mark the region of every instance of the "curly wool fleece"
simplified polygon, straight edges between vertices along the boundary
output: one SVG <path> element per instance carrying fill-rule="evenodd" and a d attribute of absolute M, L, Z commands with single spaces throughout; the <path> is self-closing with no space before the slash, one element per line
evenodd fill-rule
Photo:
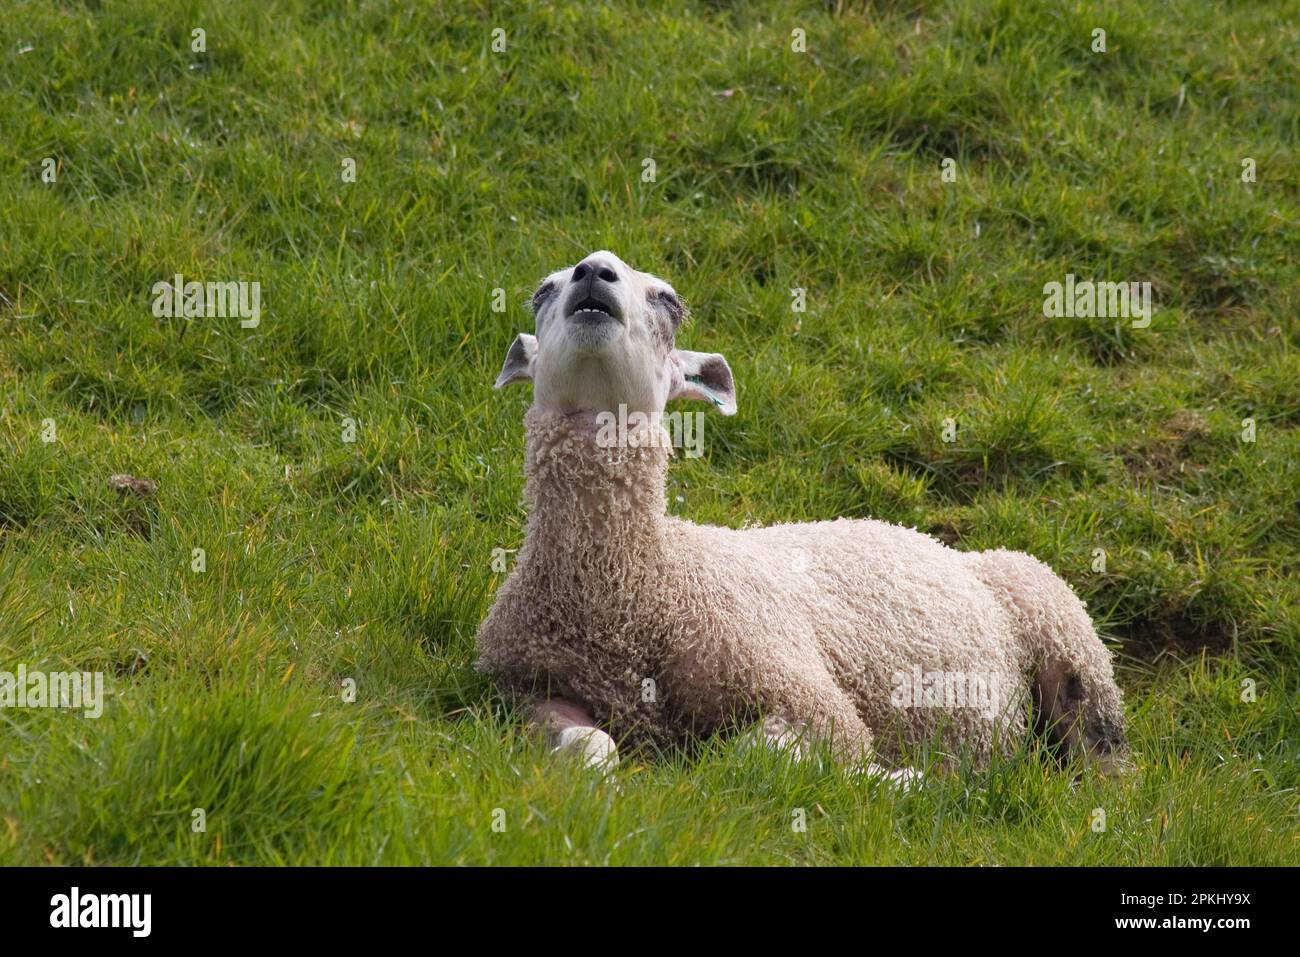
<path fill-rule="evenodd" d="M 566 415 L 532 409 L 526 414 L 526 534 L 518 559 L 477 635 L 478 666 L 519 694 L 563 697 L 584 707 L 622 742 L 686 745 L 699 737 L 767 715 L 780 716 L 832 741 L 838 755 L 857 760 L 873 751 L 897 759 L 900 745 L 934 740 L 984 759 L 1025 733 L 1031 697 L 1071 694 L 1098 741 L 1121 742 L 1122 713 L 1108 653 L 1071 588 L 1037 559 L 1015 552 L 960 553 L 917 531 L 873 520 L 840 520 L 737 530 L 696 524 L 667 515 L 664 489 L 669 453 L 658 425 L 632 434 L 639 447 L 601 448 L 594 414 Z M 960 702 L 900 689 L 900 683 L 925 672 L 980 680 L 993 699 Z"/>

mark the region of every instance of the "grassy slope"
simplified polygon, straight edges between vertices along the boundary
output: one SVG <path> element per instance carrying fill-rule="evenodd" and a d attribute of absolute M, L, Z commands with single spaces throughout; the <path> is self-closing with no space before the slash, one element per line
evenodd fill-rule
<path fill-rule="evenodd" d="M 790 4 L 538 5 L 512 14 L 383 2 L 257 4 L 17 1 L 0 19 L 0 667 L 104 669 L 112 697 L 100 721 L 49 711 L 0 711 L 0 862 L 1295 863 L 1300 646 L 1300 328 L 1297 318 L 1300 3 L 881 2 L 837 13 Z M 671 507 L 697 520 L 732 524 L 863 514 L 916 525 L 969 549 L 1003 545 L 1034 551 L 1073 583 L 1118 649 L 1141 772 L 1122 782 L 1070 781 L 1030 752 L 988 772 L 950 775 L 908 796 L 718 743 L 700 760 L 626 765 L 616 790 L 545 760 L 471 669 L 473 633 L 496 588 L 490 549 L 519 545 L 523 390 L 489 391 L 537 277 L 602 245 L 672 280 L 695 309 L 683 346 L 725 352 L 738 376 L 741 415 L 708 419 L 705 456 L 675 465 Z M 1066 275 L 1154 282 L 1159 310 L 1150 328 L 1042 317 L 1042 284 Z M 149 287 L 178 271 L 192 278 L 261 280 L 266 314 L 255 331 L 230 320 L 155 320 Z M 123 503 L 105 482 L 121 470 L 158 481 L 156 501 Z M 62 163 L 57 185 L 38 178 L 44 156 Z M 207 29 L 207 54 L 189 52 L 192 27 Z M 808 289 L 808 312 L 790 313 L 793 286 Z M 356 444 L 339 441 L 344 415 L 360 423 Z M 488 52 L 494 26 L 507 30 L 508 52 Z M 342 157 L 358 160 L 358 182 L 340 182 Z M 790 52 L 793 27 L 807 30 L 809 53 Z M 1105 56 L 1088 51 L 1096 26 L 1109 33 Z M 188 570 L 193 547 L 207 550 L 207 573 Z M 1254 445 L 1237 438 L 1245 416 L 1259 423 Z M 1258 182 L 1239 181 L 1245 156 L 1258 161 Z M 946 156 L 958 160 L 957 183 L 939 181 Z M 192 808 L 207 809 L 207 832 L 190 831 Z M 56 420 L 58 443 L 39 441 L 44 418 Z M 491 311 L 493 288 L 508 290 L 506 314 Z M 347 677 L 359 682 L 355 704 L 338 699 Z M 657 182 L 640 181 L 644 156 L 656 160 Z M 947 416 L 959 421 L 957 442 L 940 440 Z M 1107 550 L 1106 573 L 1091 570 L 1093 548 Z"/>

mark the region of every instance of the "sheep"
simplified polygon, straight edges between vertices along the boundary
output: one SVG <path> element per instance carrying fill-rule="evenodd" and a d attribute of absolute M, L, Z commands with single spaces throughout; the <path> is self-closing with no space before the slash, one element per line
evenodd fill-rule
<path fill-rule="evenodd" d="M 734 377 L 724 356 L 675 348 L 685 309 L 671 285 L 602 250 L 545 278 L 532 299 L 537 333 L 517 335 L 494 387 L 532 381 L 534 402 L 525 414 L 525 536 L 518 555 L 477 635 L 477 667 L 530 707 L 531 719 L 555 749 L 606 769 L 618 762 L 618 746 L 688 747 L 712 734 L 757 726 L 757 738 L 778 747 L 825 741 L 836 760 L 862 769 L 878 757 L 898 767 L 910 751 L 937 740 L 947 763 L 964 753 L 982 764 L 1035 730 L 1061 752 L 1091 760 L 1107 774 L 1123 769 L 1127 752 L 1122 704 L 1108 652 L 1072 587 L 1031 555 L 1010 551 L 960 552 L 919 531 L 875 520 L 836 520 L 739 529 L 699 525 L 666 513 L 665 483 L 670 451 L 661 418 L 669 398 L 699 399 L 728 416 L 736 412 Z M 617 412 L 627 431 L 614 442 L 607 427 Z"/>

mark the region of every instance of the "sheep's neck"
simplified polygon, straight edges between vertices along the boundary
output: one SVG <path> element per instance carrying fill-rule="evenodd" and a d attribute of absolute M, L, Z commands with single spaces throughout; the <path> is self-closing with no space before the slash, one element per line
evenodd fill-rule
<path fill-rule="evenodd" d="M 566 415 L 531 409 L 526 417 L 526 475 L 525 498 L 530 511 L 524 552 L 539 552 L 548 563 L 574 556 L 573 551 L 606 553 L 612 561 L 645 561 L 645 550 L 659 547 L 666 506 L 664 489 L 669 453 L 657 427 L 636 432 L 610 447 L 591 414 Z"/>

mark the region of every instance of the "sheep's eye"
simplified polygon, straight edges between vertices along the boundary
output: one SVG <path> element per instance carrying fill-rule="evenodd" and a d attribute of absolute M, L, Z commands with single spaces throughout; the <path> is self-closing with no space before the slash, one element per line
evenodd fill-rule
<path fill-rule="evenodd" d="M 538 312 L 545 302 L 551 298 L 556 291 L 557 287 L 556 282 L 545 282 L 537 289 L 532 298 L 532 308 L 535 315 Z"/>
<path fill-rule="evenodd" d="M 677 295 L 669 290 L 656 290 L 649 295 L 650 301 L 662 305 L 668 314 L 674 331 L 678 328 L 684 316 L 684 307 Z"/>

